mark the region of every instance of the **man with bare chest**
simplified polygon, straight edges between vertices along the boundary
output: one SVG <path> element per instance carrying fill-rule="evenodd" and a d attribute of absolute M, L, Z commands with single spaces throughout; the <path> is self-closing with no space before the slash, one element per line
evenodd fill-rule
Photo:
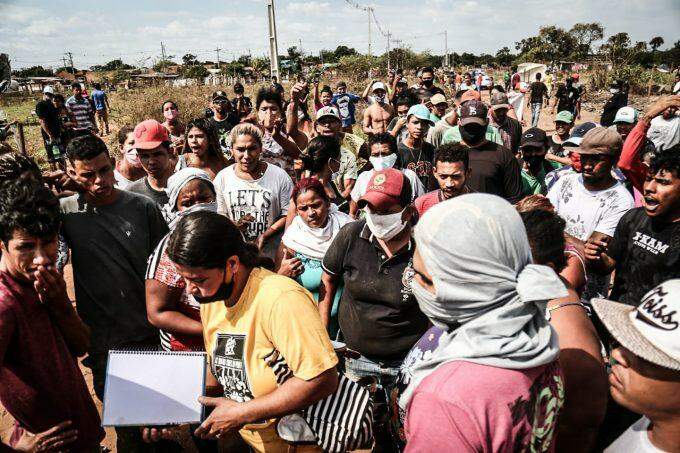
<path fill-rule="evenodd" d="M 363 121 L 363 132 L 370 136 L 370 135 L 387 132 L 389 123 L 394 116 L 394 107 L 388 103 L 387 94 L 387 90 L 385 84 L 381 82 L 375 82 L 372 88 L 372 101 L 369 106 L 364 112 Z"/>

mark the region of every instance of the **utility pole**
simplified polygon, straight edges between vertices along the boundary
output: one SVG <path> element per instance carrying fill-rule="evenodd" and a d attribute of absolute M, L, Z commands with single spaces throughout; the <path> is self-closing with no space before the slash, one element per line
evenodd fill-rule
<path fill-rule="evenodd" d="M 68 55 L 70 64 L 71 72 L 71 73 L 75 75 L 75 70 L 73 61 L 72 54 L 71 52 L 66 52 L 66 55 Z"/>
<path fill-rule="evenodd" d="M 299 51 L 302 56 L 303 54 L 302 45 L 302 41 L 300 37 L 299 42 Z"/>
<path fill-rule="evenodd" d="M 388 30 L 387 33 L 387 65 L 388 73 L 390 72 L 391 66 L 390 59 L 391 61 L 390 54 L 390 42 L 391 34 Z"/>
<path fill-rule="evenodd" d="M 272 77 L 276 76 L 278 80 L 279 72 L 278 49 L 276 26 L 275 15 L 274 0 L 267 0 L 268 15 L 269 23 L 270 58 L 270 76 Z"/>
<path fill-rule="evenodd" d="M 67 68 L 66 61 L 66 57 L 64 56 L 62 56 L 63 66 L 64 70 L 65 69 Z"/>
<path fill-rule="evenodd" d="M 446 31 L 445 29 L 444 34 L 445 55 L 444 64 L 447 69 L 449 66 L 449 60 L 448 47 L 448 43 L 447 30 Z"/>
<path fill-rule="evenodd" d="M 218 69 L 220 68 L 220 58 L 219 53 L 221 49 L 218 47 L 215 49 L 216 53 L 217 60 L 216 62 L 217 66 L 217 70 Z"/>
<path fill-rule="evenodd" d="M 367 7 L 366 9 L 368 14 L 368 57 L 372 56 L 372 45 L 371 40 L 372 42 L 371 33 L 371 27 L 372 17 L 371 17 L 373 9 L 371 7 Z"/>
<path fill-rule="evenodd" d="M 165 48 L 163 42 L 161 42 L 161 71 L 164 72 L 165 67 L 166 57 Z"/>

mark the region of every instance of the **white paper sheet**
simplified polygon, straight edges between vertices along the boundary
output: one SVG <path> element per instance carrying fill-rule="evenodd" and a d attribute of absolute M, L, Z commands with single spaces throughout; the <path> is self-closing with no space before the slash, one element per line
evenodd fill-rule
<path fill-rule="evenodd" d="M 168 425 L 188 423 L 197 423 L 201 422 L 202 406 L 197 399 L 204 393 L 206 354 L 198 352 L 126 351 L 110 351 L 106 378 L 102 426 L 135 426 Z"/>

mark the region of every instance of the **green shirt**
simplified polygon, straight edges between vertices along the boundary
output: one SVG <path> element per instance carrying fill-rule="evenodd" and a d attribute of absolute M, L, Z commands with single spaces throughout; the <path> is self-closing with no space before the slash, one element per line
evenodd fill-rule
<path fill-rule="evenodd" d="M 541 170 L 538 175 L 534 176 L 530 174 L 527 170 L 523 169 L 521 173 L 522 181 L 522 192 L 523 196 L 526 196 L 536 194 L 540 194 L 545 195 L 547 192 L 547 187 L 545 183 L 545 178 L 546 174 L 544 166 L 541 166 Z"/>
<path fill-rule="evenodd" d="M 443 136 L 441 144 L 452 143 L 458 143 L 462 141 L 461 134 L 460 136 L 459 126 L 454 126 L 446 131 Z M 485 138 L 489 141 L 494 142 L 502 146 L 504 145 L 504 143 L 499 130 L 495 126 L 488 125 L 486 131 Z"/>

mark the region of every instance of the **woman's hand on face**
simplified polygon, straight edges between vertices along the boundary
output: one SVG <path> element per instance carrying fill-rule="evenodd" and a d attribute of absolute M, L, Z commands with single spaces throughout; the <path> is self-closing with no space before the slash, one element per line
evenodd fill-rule
<path fill-rule="evenodd" d="M 205 421 L 198 427 L 194 433 L 198 437 L 204 439 L 215 439 L 228 432 L 239 429 L 248 422 L 242 418 L 241 404 L 227 398 L 222 397 L 216 398 L 203 396 L 199 398 L 199 402 L 206 407 L 214 407 L 214 409 Z"/>
<path fill-rule="evenodd" d="M 304 266 L 301 260 L 286 249 L 278 271 L 279 274 L 294 278 L 300 275 L 304 272 Z"/>
<path fill-rule="evenodd" d="M 284 124 L 282 119 L 280 118 L 279 118 L 274 121 L 274 124 L 272 132 L 272 138 L 277 139 L 277 138 L 282 140 L 283 136 L 281 133 L 282 128 Z"/>

